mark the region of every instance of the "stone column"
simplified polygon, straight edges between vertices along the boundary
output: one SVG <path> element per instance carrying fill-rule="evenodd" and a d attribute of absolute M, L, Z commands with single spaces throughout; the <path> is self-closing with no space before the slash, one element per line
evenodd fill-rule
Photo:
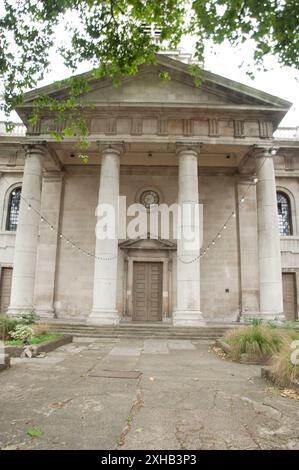
<path fill-rule="evenodd" d="M 107 228 L 108 232 L 111 228 L 114 233 L 114 239 L 110 236 L 103 240 L 96 237 L 95 256 L 102 258 L 101 260 L 95 259 L 93 298 L 93 307 L 87 322 L 89 324 L 101 325 L 102 324 L 115 324 L 119 323 L 119 315 L 116 307 L 117 303 L 117 268 L 118 244 L 117 227 L 118 207 L 119 185 L 120 159 L 120 149 L 109 147 L 102 152 L 102 156 L 100 180 L 98 204 L 106 205 L 113 208 L 115 212 L 115 216 L 114 220 L 109 219 Z M 102 219 L 98 206 L 97 213 L 97 224 Z"/>
<path fill-rule="evenodd" d="M 40 216 L 36 211 L 40 212 L 41 198 L 41 192 L 43 161 L 44 155 L 42 147 L 30 145 L 26 147 L 25 160 L 22 189 L 22 197 L 20 205 L 18 224 L 16 235 L 10 305 L 8 312 L 11 315 L 18 315 L 23 312 L 34 309 L 33 301 L 36 269 L 36 259 L 38 240 L 38 233 L 40 220 Z"/>
<path fill-rule="evenodd" d="M 198 257 L 200 253 L 200 243 L 196 248 L 188 244 L 188 232 L 196 232 L 198 237 L 200 236 L 200 230 L 199 221 L 195 219 L 194 215 L 194 211 L 198 209 L 198 155 L 195 150 L 186 147 L 179 149 L 178 154 L 179 166 L 178 189 L 178 198 L 179 210 L 182 214 L 181 221 L 178 216 L 178 228 L 181 235 L 178 232 L 177 251 L 177 304 L 176 309 L 173 314 L 173 322 L 175 326 L 201 326 L 205 324 L 203 317 L 200 310 L 200 261 Z M 193 212 L 190 212 L 191 208 Z"/>
<path fill-rule="evenodd" d="M 259 272 L 258 249 L 257 218 L 256 193 L 256 188 L 254 184 L 247 188 L 252 182 L 252 178 L 244 177 L 237 183 L 236 192 L 238 201 L 237 206 L 238 215 L 237 220 L 238 226 L 239 248 L 240 289 L 241 299 L 241 310 L 242 320 L 256 316 L 256 312 L 259 311 Z M 246 192 L 246 197 L 244 201 L 240 202 L 242 197 Z"/>
<path fill-rule="evenodd" d="M 49 226 L 44 222 L 40 222 L 40 234 L 37 254 L 36 275 L 34 298 L 35 309 L 41 320 L 54 317 L 54 296 L 56 269 L 57 250 L 59 235 L 59 227 L 61 200 L 63 173 L 59 171 L 55 172 L 47 172 L 43 179 L 41 205 L 41 212 L 45 219 L 58 230 L 51 230 Z"/>
<path fill-rule="evenodd" d="M 281 263 L 280 240 L 278 222 L 275 177 L 273 159 L 268 149 L 260 151 L 257 155 L 256 161 L 257 185 L 257 205 L 258 227 L 259 268 L 260 311 L 260 317 L 266 320 L 280 318 L 284 318 L 283 313 L 283 305 L 282 282 Z"/>

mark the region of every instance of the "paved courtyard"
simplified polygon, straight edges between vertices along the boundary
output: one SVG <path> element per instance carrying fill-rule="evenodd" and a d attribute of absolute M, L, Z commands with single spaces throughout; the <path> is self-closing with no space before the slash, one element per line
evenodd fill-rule
<path fill-rule="evenodd" d="M 174 340 L 106 340 L 79 338 L 72 344 L 62 347 L 43 358 L 27 359 L 14 359 L 12 369 L 0 373 L 0 447 L 6 449 L 232 449 L 299 449 L 299 401 L 283 396 L 260 378 L 260 367 L 236 364 L 219 359 L 211 350 L 211 344 L 202 341 Z M 41 436 L 31 438 L 27 432 L 33 429 Z"/>

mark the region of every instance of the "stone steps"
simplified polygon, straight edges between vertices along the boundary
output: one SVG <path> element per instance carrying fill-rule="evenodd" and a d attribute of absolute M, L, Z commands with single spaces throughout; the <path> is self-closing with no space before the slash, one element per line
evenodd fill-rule
<path fill-rule="evenodd" d="M 70 334 L 77 337 L 108 338 L 148 339 L 152 338 L 161 339 L 191 339 L 214 340 L 223 336 L 225 332 L 230 328 L 226 327 L 197 327 L 195 328 L 175 327 L 168 325 L 128 325 L 124 324 L 115 326 L 93 326 L 80 324 L 72 324 L 52 323 L 50 326 L 51 331 L 67 334 Z"/>

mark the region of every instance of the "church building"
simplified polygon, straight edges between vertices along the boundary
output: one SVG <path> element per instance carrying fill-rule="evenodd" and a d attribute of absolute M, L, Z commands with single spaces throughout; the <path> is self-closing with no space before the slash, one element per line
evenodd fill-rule
<path fill-rule="evenodd" d="M 50 109 L 44 108 L 37 123 L 33 126 L 29 120 L 35 97 L 42 93 L 57 98 L 66 96 L 68 87 L 52 85 L 27 93 L 23 104 L 16 109 L 22 121 L 10 134 L 0 127 L 0 311 L 12 315 L 34 310 L 43 321 L 85 322 L 91 325 L 113 325 L 125 322 L 162 322 L 179 326 L 200 326 L 238 322 L 251 318 L 298 320 L 299 262 L 299 135 L 277 127 L 292 105 L 287 101 L 204 70 L 202 86 L 196 86 L 188 64 L 160 54 L 155 65 L 143 65 L 137 75 L 123 78 L 119 86 L 115 86 L 108 77 L 96 78 L 87 73 L 90 89 L 80 100 L 89 131 L 88 161 L 80 158 L 76 136 L 57 140 L 52 131 L 59 131 L 57 120 Z M 134 204 L 139 204 L 147 217 L 161 205 L 192 203 L 201 207 L 199 222 L 193 228 L 201 233 L 201 246 L 189 253 L 172 233 L 167 237 L 160 230 L 155 238 L 148 232 L 133 238 L 125 234 L 104 241 L 95 235 L 100 216 L 97 210 L 100 203 L 110 205 L 118 212 L 120 197 L 125 203 L 122 214 Z M 134 214 L 127 210 L 128 224 Z M 160 78 L 167 71 L 170 81 Z"/>

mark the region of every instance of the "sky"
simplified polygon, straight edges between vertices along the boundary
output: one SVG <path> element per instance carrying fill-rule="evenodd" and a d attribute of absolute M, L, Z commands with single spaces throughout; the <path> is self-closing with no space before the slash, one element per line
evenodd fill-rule
<path fill-rule="evenodd" d="M 280 66 L 277 60 L 272 56 L 265 61 L 265 65 L 268 71 L 257 71 L 253 64 L 252 57 L 254 49 L 254 45 L 249 43 L 245 44 L 239 49 L 233 49 L 227 42 L 219 46 L 213 46 L 214 54 L 207 50 L 204 66 L 207 70 L 245 84 L 287 100 L 294 104 L 280 124 L 280 126 L 293 127 L 299 126 L 299 72 L 287 67 Z M 254 80 L 250 79 L 246 73 L 247 69 L 246 64 L 250 64 L 254 75 Z M 244 57 L 246 58 L 245 64 Z M 244 64 L 240 67 L 243 62 Z"/>
<path fill-rule="evenodd" d="M 240 49 L 233 48 L 227 43 L 217 46 L 210 44 L 206 50 L 204 68 L 219 75 L 251 86 L 289 101 L 294 104 L 280 124 L 280 126 L 295 127 L 299 125 L 299 72 L 289 68 L 280 66 L 275 57 L 270 57 L 265 61 L 265 65 L 268 71 L 258 71 L 254 65 L 252 59 L 254 48 L 254 44 L 248 42 L 239 47 Z M 39 85 L 42 86 L 67 77 L 71 75 L 70 71 L 65 67 L 62 60 L 59 55 L 52 51 L 50 71 Z M 194 39 L 187 37 L 182 42 L 182 48 L 187 52 L 192 52 Z M 88 63 L 83 63 L 76 73 L 85 72 L 91 68 Z M 253 80 L 246 74 L 248 63 L 251 71 L 255 74 Z M 18 122 L 20 121 L 16 113 L 11 117 L 13 121 Z M 4 119 L 4 116 L 0 114 L 0 119 Z"/>

